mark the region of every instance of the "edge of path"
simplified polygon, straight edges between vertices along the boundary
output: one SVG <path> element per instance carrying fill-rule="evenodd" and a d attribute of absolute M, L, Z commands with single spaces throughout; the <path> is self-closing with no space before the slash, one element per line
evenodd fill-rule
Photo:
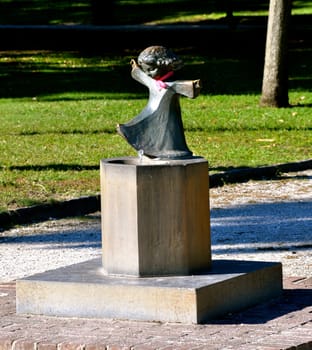
<path fill-rule="evenodd" d="M 64 201 L 50 203 L 21 208 L 0 213 L 0 230 L 9 228 L 15 225 L 28 224 L 36 222 L 45 221 L 51 219 L 59 219 L 69 217 L 81 216 L 100 211 L 101 205 L 100 194 L 92 196 L 85 196 Z M 250 167 L 231 170 L 226 171 L 209 175 L 209 180 L 210 188 L 220 187 L 226 184 L 246 182 L 250 180 L 264 180 L 275 179 L 279 177 L 281 173 L 296 172 L 312 169 L 312 159 L 302 161 L 278 164 L 270 166 L 265 166 L 254 168 Z"/>

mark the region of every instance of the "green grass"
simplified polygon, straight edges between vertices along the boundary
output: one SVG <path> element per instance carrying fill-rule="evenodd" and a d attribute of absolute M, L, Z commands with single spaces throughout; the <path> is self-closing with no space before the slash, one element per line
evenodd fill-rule
<path fill-rule="evenodd" d="M 89 55 L 78 52 L 20 51 L 0 52 L 0 211 L 35 204 L 100 193 L 99 160 L 105 158 L 136 155 L 134 151 L 116 132 L 116 124 L 130 120 L 145 107 L 148 98 L 146 89 L 131 78 L 129 61 L 139 53 L 134 50 L 128 50 L 123 53 L 104 56 Z M 181 98 L 182 114 L 188 146 L 193 152 L 208 159 L 211 172 L 249 166 L 258 166 L 303 160 L 312 158 L 311 116 L 312 50 L 294 45 L 290 53 L 289 93 L 291 108 L 277 109 L 259 107 L 263 65 L 263 57 L 257 53 L 244 50 L 224 54 L 214 50 L 198 53 L 184 48 L 176 51 L 185 60 L 185 66 L 180 77 L 187 79 L 201 78 L 203 86 L 200 96 L 194 100 Z M 178 0 L 165 1 L 166 11 L 159 12 L 159 0 L 139 1 L 121 0 L 115 2 L 118 9 L 118 23 L 165 23 L 222 21 L 225 16 L 224 8 L 215 8 L 216 2 L 200 0 L 190 2 Z M 0 0 L 0 24 L 59 24 L 64 23 L 87 24 L 91 22 L 90 1 L 83 1 L 72 3 L 59 0 L 52 3 L 40 0 L 30 2 L 25 0 Z M 238 21 L 252 22 L 254 18 L 265 19 L 267 8 L 266 1 L 247 2 L 242 0 L 237 2 L 234 14 Z M 312 13 L 312 1 L 293 1 L 293 14 L 300 18 L 309 18 Z"/>
<path fill-rule="evenodd" d="M 6 82 L 0 89 L 0 210 L 12 209 L 17 207 L 99 193 L 99 163 L 102 158 L 136 155 L 135 151 L 115 132 L 116 124 L 131 120 L 147 103 L 147 91 L 130 77 L 129 59 L 136 56 L 88 57 L 68 52 L 8 52 L 0 54 L 0 74 Z M 195 99 L 181 98 L 182 112 L 188 145 L 194 153 L 209 160 L 211 172 L 246 166 L 258 166 L 302 160 L 312 158 L 311 117 L 312 93 L 308 88 L 311 84 L 311 67 L 303 63 L 311 60 L 311 51 L 292 52 L 292 67 L 290 77 L 290 101 L 293 107 L 281 109 L 259 107 L 262 68 L 257 59 L 227 58 L 193 55 L 188 52 L 179 52 L 187 63 L 183 74 L 189 78 L 202 78 L 204 85 L 201 95 Z"/>

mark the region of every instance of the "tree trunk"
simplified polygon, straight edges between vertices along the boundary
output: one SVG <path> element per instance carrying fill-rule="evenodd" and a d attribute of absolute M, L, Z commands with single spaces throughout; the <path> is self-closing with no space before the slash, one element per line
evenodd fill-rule
<path fill-rule="evenodd" d="M 288 92 L 288 31 L 291 13 L 291 0 L 270 0 L 269 13 L 267 32 L 264 69 L 262 87 L 262 95 L 260 101 L 260 106 L 283 107 L 289 107 Z"/>

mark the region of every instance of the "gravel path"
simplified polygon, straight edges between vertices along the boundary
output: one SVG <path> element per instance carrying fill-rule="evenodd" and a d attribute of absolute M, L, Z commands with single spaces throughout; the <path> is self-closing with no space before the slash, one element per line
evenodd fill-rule
<path fill-rule="evenodd" d="M 312 277 L 312 170 L 295 173 L 287 173 L 283 179 L 266 181 L 250 181 L 246 183 L 229 185 L 210 189 L 212 254 L 212 259 L 228 259 L 270 261 L 281 261 L 283 265 L 283 276 Z M 39 272 L 88 260 L 92 258 L 101 256 L 101 236 L 100 213 L 95 213 L 82 218 L 51 220 L 36 224 L 24 226 L 0 232 L 0 282 L 7 282 Z"/>

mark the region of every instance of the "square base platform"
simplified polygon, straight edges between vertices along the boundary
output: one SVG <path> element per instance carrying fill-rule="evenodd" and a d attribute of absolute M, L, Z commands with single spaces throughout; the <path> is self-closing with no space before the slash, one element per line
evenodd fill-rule
<path fill-rule="evenodd" d="M 188 323 L 203 323 L 231 312 L 235 312 L 277 296 L 282 293 L 282 267 L 281 263 L 267 262 L 227 260 L 213 260 L 211 269 L 207 274 L 183 276 L 147 277 L 125 277 L 105 275 L 102 270 L 102 260 L 99 258 L 30 276 L 16 281 L 17 303 L 16 309 L 18 314 L 40 314 L 52 316 L 96 318 L 107 318 L 148 321 Z"/>

